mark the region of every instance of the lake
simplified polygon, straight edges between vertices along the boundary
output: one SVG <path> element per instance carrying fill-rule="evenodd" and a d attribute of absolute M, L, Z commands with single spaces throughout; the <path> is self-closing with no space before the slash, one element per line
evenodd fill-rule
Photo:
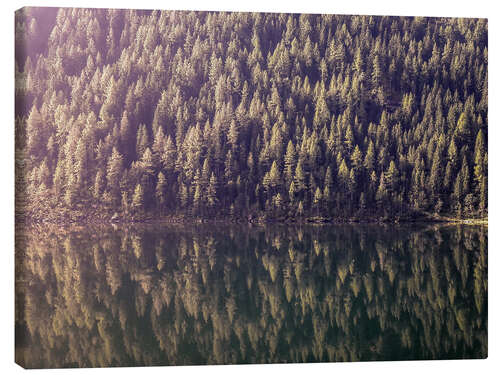
<path fill-rule="evenodd" d="M 16 232 L 16 362 L 30 368 L 215 364 L 477 358 L 487 357 L 488 300 L 487 295 L 487 264 L 488 226 L 443 225 L 421 226 L 388 225 L 264 226 L 204 225 L 139 225 L 60 230 L 44 228 Z"/>

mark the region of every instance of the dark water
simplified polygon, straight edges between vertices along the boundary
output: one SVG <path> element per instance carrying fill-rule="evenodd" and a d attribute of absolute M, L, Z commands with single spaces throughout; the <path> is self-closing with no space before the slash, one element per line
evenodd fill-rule
<path fill-rule="evenodd" d="M 472 358 L 487 357 L 487 226 L 389 227 L 352 225 L 348 226 L 299 227 L 282 226 L 252 227 L 246 226 L 164 226 L 114 227 L 53 233 L 48 229 L 18 235 L 16 273 L 16 359 L 22 366 L 34 368 L 157 365 L 300 362 Z"/>

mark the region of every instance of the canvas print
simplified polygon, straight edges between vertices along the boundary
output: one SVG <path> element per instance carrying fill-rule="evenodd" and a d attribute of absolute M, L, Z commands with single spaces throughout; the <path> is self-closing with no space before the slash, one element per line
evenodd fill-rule
<path fill-rule="evenodd" d="M 488 24 L 486 19 L 345 15 L 26 7 L 15 13 L 16 37 L 15 143 L 16 195 L 15 361 L 24 368 L 37 368 L 233 364 L 487 358 L 488 352 Z"/>

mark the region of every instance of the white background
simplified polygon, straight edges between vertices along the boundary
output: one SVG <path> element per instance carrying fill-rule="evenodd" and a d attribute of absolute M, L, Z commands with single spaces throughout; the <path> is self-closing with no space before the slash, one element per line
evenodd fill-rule
<path fill-rule="evenodd" d="M 0 21 L 1 54 L 0 59 L 1 70 L 0 153 L 0 218 L 0 235 L 4 246 L 0 250 L 1 300 L 0 317 L 0 366 L 2 374 L 23 372 L 14 362 L 14 67 L 14 10 L 26 6 L 106 7 L 119 8 L 210 10 L 256 11 L 378 15 L 473 17 L 489 18 L 489 36 L 489 206 L 491 231 L 489 244 L 489 359 L 483 360 L 347 363 L 336 363 L 297 365 L 267 365 L 135 368 L 76 370 L 46 370 L 44 374 L 67 374 L 122 373 L 133 374 L 139 371 L 149 374 L 169 373 L 186 375 L 202 372 L 207 375 L 232 374 L 236 372 L 243 374 L 286 372 L 292 375 L 313 372 L 320 374 L 347 372 L 351 374 L 423 374 L 446 373 L 450 374 L 473 373 L 498 373 L 500 367 L 498 293 L 498 258 L 496 251 L 499 243 L 497 219 L 499 203 L 495 194 L 498 190 L 497 165 L 499 153 L 495 146 L 500 139 L 498 135 L 498 83 L 499 60 L 498 56 L 500 12 L 496 9 L 494 0 L 443 1 L 433 0 L 400 1 L 378 0 L 367 1 L 355 0 L 339 1 L 301 0 L 250 0 L 240 4 L 234 0 L 191 0 L 173 1 L 145 0 L 136 1 L 124 0 L 84 0 L 46 1 L 32 0 L 28 2 L 3 0 L 1 4 Z"/>

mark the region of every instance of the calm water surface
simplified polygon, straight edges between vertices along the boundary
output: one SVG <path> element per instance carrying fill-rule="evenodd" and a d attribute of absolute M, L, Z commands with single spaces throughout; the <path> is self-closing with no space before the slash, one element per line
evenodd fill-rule
<path fill-rule="evenodd" d="M 24 366 L 32 368 L 254 363 L 472 358 L 487 357 L 487 226 L 429 226 L 425 227 L 347 225 L 343 226 L 204 226 L 161 226 L 113 227 L 52 232 L 49 228 L 17 234 L 16 269 L 16 361 Z"/>

